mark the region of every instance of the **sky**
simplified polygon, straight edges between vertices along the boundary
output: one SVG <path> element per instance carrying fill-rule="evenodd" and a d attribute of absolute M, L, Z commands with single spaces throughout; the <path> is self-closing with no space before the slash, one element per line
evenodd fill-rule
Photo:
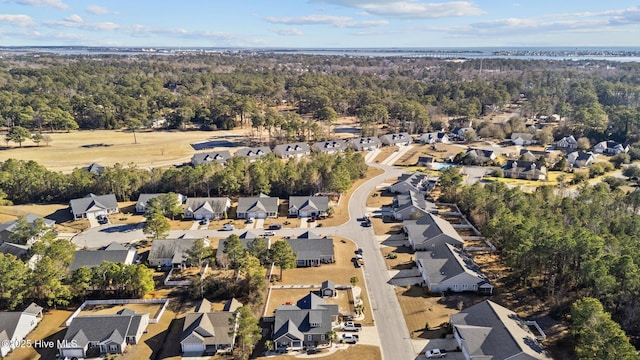
<path fill-rule="evenodd" d="M 640 46 L 640 3 L 636 0 L 513 0 L 441 1 L 429 0 L 170 0 L 0 0 L 0 46 L 58 46 L 197 47 L 297 48 L 359 48 L 420 47 L 433 48 L 456 47 L 533 47 L 556 46 L 576 48 L 592 46 L 605 47 Z"/>

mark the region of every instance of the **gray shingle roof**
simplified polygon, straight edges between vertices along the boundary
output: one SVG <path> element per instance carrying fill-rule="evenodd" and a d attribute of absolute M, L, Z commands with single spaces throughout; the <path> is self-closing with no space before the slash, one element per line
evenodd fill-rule
<path fill-rule="evenodd" d="M 412 207 L 426 211 L 431 212 L 438 210 L 434 203 L 427 201 L 423 195 L 413 191 L 411 191 L 407 194 L 399 194 L 395 196 L 393 207 L 394 205 L 394 211 L 399 212 Z"/>
<path fill-rule="evenodd" d="M 322 257 L 334 256 L 334 249 L 333 240 L 330 238 L 323 238 L 319 239 L 284 239 L 291 245 L 292 250 L 296 253 L 297 261 L 318 259 Z"/>
<path fill-rule="evenodd" d="M 118 204 L 116 198 L 114 194 L 98 195 L 92 194 L 88 194 L 86 197 L 72 200 L 70 202 L 71 211 L 77 216 L 91 211 L 113 209 L 118 209 Z"/>
<path fill-rule="evenodd" d="M 328 196 L 289 196 L 289 208 L 295 208 L 299 211 L 305 211 L 309 212 L 313 211 L 322 212 L 326 212 L 329 207 L 328 203 L 329 201 Z"/>
<path fill-rule="evenodd" d="M 350 139 L 349 141 L 352 148 L 356 150 L 361 150 L 367 148 L 375 147 L 379 147 L 381 146 L 381 142 L 379 138 L 375 137 L 360 137 L 358 138 Z"/>
<path fill-rule="evenodd" d="M 416 246 L 419 244 L 425 244 L 437 239 L 442 239 L 451 244 L 462 246 L 465 242 L 449 222 L 433 214 L 426 214 L 426 215 L 414 220 L 403 220 L 403 227 L 409 236 L 414 242 Z"/>
<path fill-rule="evenodd" d="M 539 344 L 535 337 L 521 321 L 519 317 L 512 311 L 489 300 L 482 302 L 467 308 L 458 313 L 450 316 L 450 321 L 458 335 L 462 338 L 463 346 L 471 357 L 497 359 L 552 359 L 544 351 L 543 347 Z"/>
<path fill-rule="evenodd" d="M 405 132 L 401 133 L 387 134 L 380 136 L 380 138 L 381 142 L 386 144 L 393 145 L 399 143 L 409 142 L 413 141 L 409 133 Z"/>
<path fill-rule="evenodd" d="M 266 146 L 262 146 L 264 147 L 257 147 L 240 149 L 236 151 L 235 155 L 237 156 L 246 157 L 250 159 L 254 159 L 262 157 L 272 153 L 270 148 Z"/>
<path fill-rule="evenodd" d="M 310 153 L 310 149 L 309 145 L 303 142 L 297 142 L 299 143 L 282 144 L 274 147 L 273 152 L 278 156 L 283 157 L 287 157 L 307 154 Z"/>
<path fill-rule="evenodd" d="M 55 224 L 54 220 L 47 219 L 31 213 L 24 216 L 24 220 L 29 224 L 33 224 L 37 219 L 42 219 L 46 227 L 51 227 Z M 0 231 L 14 232 L 18 224 L 18 219 L 6 222 L 0 224 Z"/>
<path fill-rule="evenodd" d="M 104 261 L 130 265 L 133 263 L 136 253 L 136 249 L 124 249 L 120 244 L 121 249 L 116 246 L 102 250 L 79 250 L 74 253 L 74 257 L 69 267 L 69 271 L 74 271 L 81 267 L 92 267 L 101 265 Z"/>
<path fill-rule="evenodd" d="M 81 169 L 88 171 L 90 173 L 97 175 L 102 175 L 105 169 L 105 167 L 96 163 L 93 163 L 88 166 Z"/>
<path fill-rule="evenodd" d="M 415 253 L 416 257 L 416 262 L 420 263 L 426 276 L 429 280 L 430 285 L 440 283 L 463 273 L 467 273 L 478 278 L 478 284 L 482 282 L 489 282 L 478 266 L 466 255 L 459 249 L 447 243 L 439 243 L 425 251 L 418 251 Z"/>
<path fill-rule="evenodd" d="M 346 150 L 348 144 L 344 141 L 340 140 L 341 141 L 322 141 L 316 142 L 312 145 L 312 149 L 317 152 L 327 152 L 325 153 L 340 152 Z"/>
<path fill-rule="evenodd" d="M 238 201 L 237 213 L 247 213 L 251 212 L 260 213 L 278 212 L 278 197 L 270 197 L 261 193 L 258 197 L 240 197 Z"/>
<path fill-rule="evenodd" d="M 230 200 L 225 197 L 219 197 L 203 198 L 198 197 L 194 198 L 187 198 L 185 205 L 185 210 L 190 210 L 191 212 L 195 212 L 203 207 L 207 207 L 211 211 L 217 213 L 224 213 L 227 209 L 227 205 Z"/>
<path fill-rule="evenodd" d="M 152 246 L 148 257 L 149 261 L 156 261 L 162 259 L 182 259 L 186 258 L 185 252 L 192 247 L 197 239 L 156 239 L 152 242 Z M 205 246 L 209 246 L 209 242 L 205 239 L 204 242 Z"/>
<path fill-rule="evenodd" d="M 64 339 L 69 343 L 75 341 L 78 346 L 73 346 L 80 348 L 85 346 L 90 342 L 97 342 L 112 341 L 120 344 L 127 337 L 136 335 L 143 324 L 142 317 L 148 317 L 148 314 L 138 314 L 134 315 L 120 314 L 112 315 L 101 315 L 79 316 L 73 319 L 66 332 Z M 100 327 L 95 325 L 100 323 Z"/>
<path fill-rule="evenodd" d="M 276 340 L 284 336 L 292 337 L 300 340 L 304 340 L 304 335 L 309 334 L 325 334 L 332 329 L 332 318 L 338 315 L 338 305 L 332 304 L 328 304 L 320 297 L 311 292 L 299 300 L 296 305 L 282 305 L 276 309 L 273 340 Z M 311 323 L 317 325 L 312 327 Z"/>
<path fill-rule="evenodd" d="M 233 329 L 233 325 L 229 324 L 234 318 L 234 314 L 230 312 L 209 312 L 207 313 L 190 313 L 186 314 L 183 329 L 183 337 L 180 343 L 195 343 L 207 345 L 222 344 L 233 344 L 234 340 L 234 336 L 229 334 Z"/>
<path fill-rule="evenodd" d="M 197 153 L 193 155 L 191 161 L 193 165 L 197 165 L 215 162 L 223 164 L 232 157 L 231 156 L 230 152 L 226 150 L 221 151 L 202 153 Z"/>
<path fill-rule="evenodd" d="M 3 242 L 0 246 L 0 253 L 6 254 L 10 254 L 18 258 L 20 258 L 28 253 L 29 249 L 29 246 L 25 245 L 16 244 L 8 242 Z"/>

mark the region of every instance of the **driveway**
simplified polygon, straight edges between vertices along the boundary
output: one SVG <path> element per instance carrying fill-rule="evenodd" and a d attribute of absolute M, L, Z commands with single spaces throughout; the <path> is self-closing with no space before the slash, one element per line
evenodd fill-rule
<path fill-rule="evenodd" d="M 264 219 L 254 219 L 256 229 L 260 229 L 264 228 Z"/>
<path fill-rule="evenodd" d="M 95 217 L 89 217 L 86 219 L 88 219 L 90 226 L 90 228 L 94 228 L 100 226 L 100 225 L 98 221 Z"/>

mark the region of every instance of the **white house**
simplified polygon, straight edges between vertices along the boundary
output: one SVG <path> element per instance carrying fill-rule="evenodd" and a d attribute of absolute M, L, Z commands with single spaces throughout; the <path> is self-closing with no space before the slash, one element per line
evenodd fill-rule
<path fill-rule="evenodd" d="M 231 203 L 230 199 L 225 197 L 219 197 L 217 198 L 188 198 L 185 203 L 185 208 L 184 217 L 188 219 L 194 219 L 198 220 L 203 219 L 219 219 L 225 216 L 230 207 Z"/>
<path fill-rule="evenodd" d="M 530 133 L 512 133 L 510 141 L 515 145 L 518 146 L 530 145 L 535 143 L 534 136 Z"/>
<path fill-rule="evenodd" d="M 450 143 L 448 135 L 444 132 L 431 132 L 429 133 L 425 133 L 421 134 L 420 139 L 421 142 L 426 144 L 443 143 Z"/>
<path fill-rule="evenodd" d="M 595 153 L 611 155 L 615 155 L 623 153 L 627 153 L 630 149 L 629 145 L 619 143 L 612 141 L 603 141 L 593 146 L 593 150 Z"/>
<path fill-rule="evenodd" d="M 0 358 L 5 356 L 14 349 L 20 346 L 20 341 L 24 340 L 29 333 L 34 330 L 42 318 L 42 312 L 43 308 L 33 303 L 21 312 L 0 312 Z"/>
<path fill-rule="evenodd" d="M 395 145 L 402 146 L 406 146 L 412 143 L 412 139 L 409 133 L 403 132 L 405 133 L 400 133 L 388 134 L 380 136 L 380 140 L 383 145 L 393 146 Z"/>
<path fill-rule="evenodd" d="M 182 339 L 180 342 L 181 348 L 184 356 L 199 354 L 214 354 L 220 351 L 230 351 L 234 348 L 237 326 L 237 320 L 233 312 L 237 307 L 232 309 L 225 306 L 225 311 L 212 311 L 211 303 L 204 298 L 198 305 L 193 313 L 186 314 L 184 321 Z M 243 304 L 234 301 L 241 306 Z"/>
<path fill-rule="evenodd" d="M 556 148 L 561 149 L 565 149 L 570 150 L 577 149 L 578 145 L 576 140 L 572 134 L 571 136 L 565 137 L 556 142 Z"/>

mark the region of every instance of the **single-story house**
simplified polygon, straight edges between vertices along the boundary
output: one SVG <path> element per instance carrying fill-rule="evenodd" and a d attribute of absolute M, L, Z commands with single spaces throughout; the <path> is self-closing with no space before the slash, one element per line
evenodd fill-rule
<path fill-rule="evenodd" d="M 34 330 L 42 319 L 42 312 L 43 308 L 32 302 L 24 311 L 0 312 L 0 357 L 4 358 L 10 352 L 14 349 L 20 346 L 20 342 L 26 338 L 26 336 Z"/>
<path fill-rule="evenodd" d="M 231 157 L 230 152 L 226 150 L 222 150 L 222 151 L 202 153 L 197 153 L 192 156 L 191 162 L 193 166 L 215 162 L 224 165 Z"/>
<path fill-rule="evenodd" d="M 399 194 L 395 196 L 392 207 L 394 218 L 397 220 L 402 220 L 414 218 L 415 216 L 424 215 L 428 212 L 437 212 L 437 208 L 435 204 L 426 200 L 423 194 L 412 191 L 406 194 Z"/>
<path fill-rule="evenodd" d="M 331 141 L 322 141 L 316 142 L 312 145 L 311 149 L 316 152 L 327 154 L 334 154 L 339 152 L 343 152 L 347 149 L 347 145 L 348 145 L 345 141 L 341 140 L 333 140 Z"/>
<path fill-rule="evenodd" d="M 101 265 L 104 261 L 129 265 L 133 264 L 136 258 L 137 252 L 136 248 L 128 248 L 118 243 L 114 242 L 102 250 L 79 250 L 75 251 L 73 259 L 69 267 L 69 271 L 74 271 L 81 267 L 89 267 L 89 268 Z"/>
<path fill-rule="evenodd" d="M 147 205 L 148 201 L 161 195 L 161 193 L 143 193 L 145 194 L 140 194 L 135 206 L 136 213 L 143 214 L 147 212 Z M 183 204 L 186 200 L 186 196 L 176 193 L 178 204 Z"/>
<path fill-rule="evenodd" d="M 510 139 L 513 144 L 517 146 L 531 145 L 532 144 L 536 143 L 533 134 L 529 133 L 512 133 Z"/>
<path fill-rule="evenodd" d="M 415 254 L 415 261 L 420 272 L 423 283 L 432 293 L 443 293 L 448 291 L 455 292 L 476 292 L 482 294 L 488 295 L 492 294 L 493 287 L 477 265 L 459 248 L 445 242 L 441 242 L 423 251 L 417 251 Z"/>
<path fill-rule="evenodd" d="M 544 348 L 538 341 L 543 336 L 537 336 L 530 330 L 530 326 L 540 328 L 534 321 L 526 321 L 522 319 L 514 312 L 489 300 L 486 300 L 462 310 L 458 313 L 450 315 L 450 324 L 453 329 L 454 337 L 465 359 L 506 359 L 549 360 L 553 359 L 546 352 Z"/>
<path fill-rule="evenodd" d="M 545 159 L 549 159 L 552 157 L 552 153 L 548 151 L 531 150 L 526 148 L 522 148 L 524 149 L 520 149 L 518 160 L 531 161 L 538 161 L 544 158 Z"/>
<path fill-rule="evenodd" d="M 181 239 L 156 239 L 152 242 L 152 246 L 148 256 L 149 265 L 153 267 L 182 267 L 187 265 L 187 251 L 193 247 L 197 239 Z M 206 246 L 210 246 L 209 241 L 205 239 L 203 244 Z"/>
<path fill-rule="evenodd" d="M 98 348 L 100 354 L 119 354 L 123 353 L 128 345 L 133 344 L 137 344 L 146 330 L 149 323 L 149 314 L 135 314 L 132 310 L 124 309 L 117 314 L 109 315 L 99 315 L 77 316 L 71 322 L 62 341 L 59 343 L 58 347 L 61 357 L 78 358 L 86 358 L 88 349 Z"/>
<path fill-rule="evenodd" d="M 270 197 L 264 194 L 260 194 L 255 197 L 239 197 L 236 213 L 236 217 L 239 219 L 253 219 L 278 218 L 278 212 L 279 198 L 275 197 Z"/>
<path fill-rule="evenodd" d="M 445 132 L 439 131 L 441 132 L 435 132 L 425 133 L 421 134 L 420 139 L 421 142 L 426 144 L 443 143 L 449 143 L 449 137 Z"/>
<path fill-rule="evenodd" d="M 0 224 L 0 245 L 4 242 L 11 241 L 11 235 L 15 232 L 17 228 L 19 223 L 18 219 L 6 222 Z M 47 229 L 51 229 L 56 222 L 53 220 L 47 219 L 31 213 L 24 216 L 24 221 L 29 224 L 33 227 L 36 221 L 41 221 Z"/>
<path fill-rule="evenodd" d="M 394 145 L 401 146 L 406 146 L 412 143 L 412 138 L 409 133 L 402 133 L 386 134 L 379 137 L 381 142 L 383 145 L 394 146 Z"/>
<path fill-rule="evenodd" d="M 258 159 L 272 153 L 270 148 L 267 145 L 262 147 L 257 147 L 240 149 L 236 151 L 235 156 L 246 157 L 251 163 Z"/>
<path fill-rule="evenodd" d="M 471 127 L 457 127 L 453 129 L 449 138 L 455 140 L 465 140 L 466 136 L 466 133 L 470 131 L 476 131 Z"/>
<path fill-rule="evenodd" d="M 349 140 L 349 144 L 351 148 L 357 151 L 372 151 L 381 148 L 382 144 L 379 138 L 375 137 L 360 137 L 358 138 L 354 138 Z"/>
<path fill-rule="evenodd" d="M 580 151 L 575 151 L 566 155 L 567 164 L 571 167 L 576 168 L 585 168 L 591 165 L 595 160 L 595 155 L 591 153 L 587 153 Z"/>
<path fill-rule="evenodd" d="M 302 217 L 309 217 L 326 216 L 329 208 L 329 200 L 328 196 L 290 196 L 289 199 L 288 212 L 289 216 Z"/>
<path fill-rule="evenodd" d="M 395 183 L 389 186 L 388 190 L 394 193 L 407 194 L 412 191 L 421 194 L 426 194 L 435 187 L 435 179 L 431 180 L 429 178 L 427 175 L 415 172 L 416 173 L 406 173 L 401 175 Z"/>
<path fill-rule="evenodd" d="M 284 159 L 287 158 L 300 157 L 310 155 L 311 151 L 309 145 L 303 142 L 298 142 L 300 143 L 295 143 L 276 145 L 273 150 L 273 153 L 277 156 Z"/>
<path fill-rule="evenodd" d="M 571 136 L 565 137 L 556 142 L 556 146 L 554 146 L 558 149 L 565 149 L 570 150 L 577 149 L 578 145 L 576 140 L 573 135 L 569 135 Z"/>
<path fill-rule="evenodd" d="M 509 160 L 502 168 L 505 178 L 515 178 L 531 180 L 540 180 L 544 181 L 547 177 L 547 168 L 539 163 L 529 161 Z"/>
<path fill-rule="evenodd" d="M 26 245 L 22 245 L 9 242 L 4 242 L 0 244 L 0 253 L 7 255 L 12 255 L 20 259 L 22 259 L 27 256 L 29 252 L 30 246 Z"/>
<path fill-rule="evenodd" d="M 185 207 L 184 218 L 189 219 L 194 219 L 198 220 L 203 219 L 218 219 L 223 218 L 230 208 L 231 202 L 229 198 L 225 197 L 212 197 L 210 198 L 188 198 L 185 202 Z"/>
<path fill-rule="evenodd" d="M 615 155 L 623 153 L 627 153 L 630 149 L 629 145 L 625 144 L 618 143 L 613 141 L 603 141 L 593 146 L 593 150 L 595 153 L 611 155 Z"/>
<path fill-rule="evenodd" d="M 210 302 L 204 298 L 194 312 L 186 314 L 183 325 L 182 338 L 180 342 L 183 355 L 185 356 L 197 354 L 214 354 L 219 351 L 230 351 L 234 348 L 237 326 L 236 315 L 231 311 L 212 311 Z"/>
<path fill-rule="evenodd" d="M 408 240 L 414 250 L 418 251 L 430 249 L 435 244 L 441 242 L 445 242 L 461 248 L 465 244 L 462 238 L 449 222 L 431 213 L 428 213 L 417 219 L 403 221 L 403 230 L 407 235 Z"/>
<path fill-rule="evenodd" d="M 338 319 L 339 309 L 337 304 L 327 304 L 324 299 L 311 292 L 293 304 L 288 303 L 280 306 L 275 310 L 275 316 L 272 334 L 272 339 L 277 350 L 282 349 L 302 349 L 306 346 L 315 346 L 328 344 L 330 339 L 325 335 L 337 325 Z"/>
<path fill-rule="evenodd" d="M 70 200 L 70 210 L 74 217 L 74 219 L 91 218 L 95 218 L 99 216 L 105 216 L 119 212 L 118 204 L 114 194 L 99 195 L 89 194 L 83 198 Z"/>
<path fill-rule="evenodd" d="M 82 170 L 84 170 L 92 174 L 93 175 L 101 175 L 104 173 L 105 167 L 96 163 L 93 163 L 86 167 L 83 167 Z"/>
<path fill-rule="evenodd" d="M 285 239 L 289 244 L 296 255 L 297 267 L 303 267 L 318 266 L 322 264 L 326 264 L 335 262 L 335 256 L 333 239 L 329 238 L 319 238 L 315 233 L 308 232 L 296 238 Z"/>
<path fill-rule="evenodd" d="M 470 157 L 476 161 L 474 162 L 481 163 L 486 163 L 490 161 L 495 160 L 497 157 L 495 151 L 486 149 L 477 149 L 471 148 L 466 151 L 466 156 Z"/>

